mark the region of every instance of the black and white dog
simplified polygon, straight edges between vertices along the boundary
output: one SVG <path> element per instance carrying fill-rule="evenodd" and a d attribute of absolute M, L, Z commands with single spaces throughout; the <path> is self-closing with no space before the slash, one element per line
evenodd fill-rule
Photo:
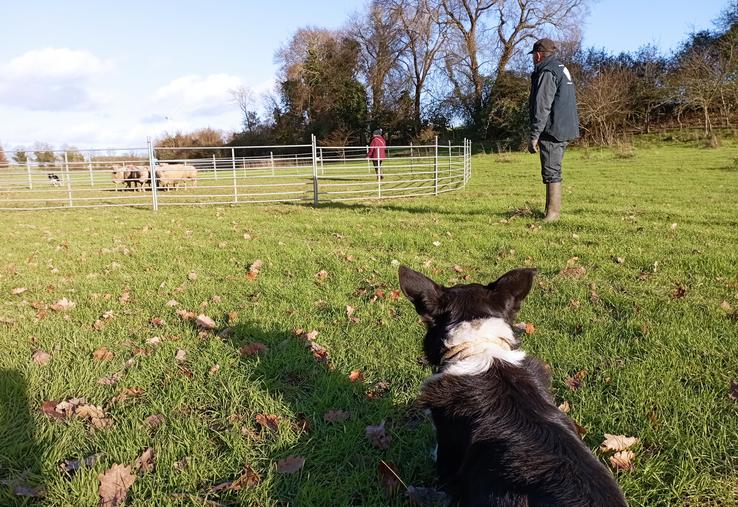
<path fill-rule="evenodd" d="M 61 186 L 61 180 L 58 175 L 57 175 L 53 173 L 47 173 L 47 176 L 52 185 L 56 187 L 57 186 Z"/>
<path fill-rule="evenodd" d="M 442 287 L 423 275 L 402 265 L 399 270 L 400 286 L 427 326 L 423 350 L 435 373 L 423 385 L 419 400 L 421 405 L 430 410 L 437 435 L 437 469 L 442 486 L 463 506 L 582 506 L 593 507 L 626 506 L 625 498 L 608 469 L 598 460 L 580 438 L 572 421 L 552 402 L 550 373 L 543 363 L 520 350 L 512 329 L 515 317 L 531 288 L 537 269 L 514 269 L 488 285 L 473 284 Z"/>

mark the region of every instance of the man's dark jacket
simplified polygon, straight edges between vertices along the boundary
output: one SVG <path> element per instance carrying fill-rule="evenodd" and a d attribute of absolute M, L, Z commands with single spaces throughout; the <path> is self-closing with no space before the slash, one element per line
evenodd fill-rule
<path fill-rule="evenodd" d="M 531 125 L 531 139 L 538 139 L 543 132 L 559 141 L 564 142 L 577 138 L 579 134 L 575 87 L 568 70 L 561 61 L 551 55 L 537 64 L 531 76 L 531 90 L 529 100 L 529 106 Z"/>

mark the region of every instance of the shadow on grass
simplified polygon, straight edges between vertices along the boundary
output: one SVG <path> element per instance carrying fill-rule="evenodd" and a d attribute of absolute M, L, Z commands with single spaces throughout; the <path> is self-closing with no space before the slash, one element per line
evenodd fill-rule
<path fill-rule="evenodd" d="M 39 495 L 40 491 L 32 486 L 40 474 L 40 451 L 35 440 L 35 423 L 28 404 L 26 381 L 18 371 L 0 368 L 0 505 L 25 505 L 24 500 L 33 501 L 30 497 Z"/>
<path fill-rule="evenodd" d="M 471 210 L 466 210 L 460 211 L 444 209 L 437 207 L 425 205 L 415 206 L 396 204 L 396 202 L 389 202 L 377 200 L 372 204 L 337 202 L 320 202 L 318 208 L 342 210 L 364 211 L 369 212 L 374 210 L 379 211 L 390 211 L 403 212 L 415 214 L 438 214 L 476 216 L 488 216 L 491 218 L 509 218 L 510 212 L 504 212 L 494 211 L 488 208 Z"/>
<path fill-rule="evenodd" d="M 393 387 L 388 381 L 378 380 L 371 382 L 351 381 L 347 373 L 332 368 L 329 349 L 327 362 L 315 356 L 309 341 L 283 329 L 264 329 L 247 324 L 236 324 L 226 341 L 238 351 L 244 351 L 250 344 L 261 343 L 269 348 L 257 356 L 241 352 L 243 367 L 262 383 L 263 389 L 288 407 L 293 414 L 289 423 L 299 436 L 293 445 L 272 451 L 271 461 L 275 462 L 288 456 L 301 456 L 307 459 L 301 477 L 286 475 L 278 477 L 273 494 L 274 501 L 297 505 L 406 505 L 402 486 L 390 495 L 380 482 L 378 470 L 381 459 L 392 464 L 404 480 L 429 483 L 435 475 L 429 454 L 432 432 L 424 414 L 412 404 L 393 403 Z M 364 433 L 368 425 L 379 425 L 383 420 L 390 440 L 387 449 L 374 448 Z M 329 422 L 324 418 L 328 411 L 346 411 L 349 415 L 345 421 Z M 322 342 L 319 335 L 314 342 Z"/>

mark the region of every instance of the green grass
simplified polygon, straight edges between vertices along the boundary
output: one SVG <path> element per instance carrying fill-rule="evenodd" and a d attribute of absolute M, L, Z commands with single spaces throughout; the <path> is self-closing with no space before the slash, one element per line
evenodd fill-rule
<path fill-rule="evenodd" d="M 552 365 L 556 401 L 568 400 L 573 418 L 588 430 L 584 441 L 606 462 L 598 447 L 605 433 L 638 436 L 634 470 L 615 474 L 631 505 L 737 505 L 738 411 L 728 395 L 730 380 L 738 378 L 738 175 L 735 144 L 725 143 L 719 151 L 674 145 L 636 148 L 634 157 L 622 159 L 605 150 L 570 150 L 565 161 L 563 220 L 555 224 L 540 224 L 543 189 L 533 155 L 475 156 L 469 188 L 434 198 L 311 207 L 299 205 L 141 209 L 127 208 L 3 213 L 0 255 L 0 478 L 47 486 L 46 500 L 20 498 L 0 485 L 1 505 L 97 505 L 98 475 L 114 463 L 131 465 L 147 446 L 156 450 L 156 470 L 138 476 L 128 495 L 128 505 L 204 505 L 204 498 L 230 505 L 386 505 L 402 499 L 387 500 L 376 478 L 379 459 L 393 463 L 406 484 L 431 485 L 433 432 L 427 419 L 413 411 L 412 402 L 429 370 L 419 362 L 422 328 L 409 302 L 388 297 L 398 287 L 396 263 L 404 263 L 447 285 L 468 279 L 484 283 L 517 266 L 538 266 L 540 276 L 519 317 L 537 328 L 523 346 Z M 95 430 L 81 420 L 55 421 L 39 412 L 43 400 L 82 397 L 105 408 L 115 422 L 111 429 Z M 230 337 L 202 336 L 164 304 L 174 298 L 184 308 L 209 315 L 225 328 L 227 312 L 238 312 Z M 320 365 L 290 332 L 295 328 L 320 331 L 317 341 L 329 351 L 332 370 Z M 237 477 L 247 463 L 262 476 L 261 484 L 238 492 L 208 493 L 211 486 Z M 370 448 L 363 428 L 385 420 L 393 442 L 386 452 Z M 59 462 L 102 452 L 98 463 L 68 479 L 59 472 Z M 72 310 L 36 318 L 35 300 L 51 304 L 64 296 L 77 304 Z M 294 476 L 276 473 L 276 461 L 290 455 L 305 456 L 306 466 Z M 279 432 L 259 431 L 254 416 L 263 412 L 280 416 Z M 99 385 L 97 379 L 121 370 L 131 356 L 136 360 L 115 386 Z M 270 347 L 259 357 L 240 357 L 239 346 L 257 341 Z M 325 424 L 323 414 L 333 408 L 352 414 L 346 423 Z M 126 387 L 143 388 L 143 396 L 112 404 L 111 399 Z M 560 274 L 572 257 L 587 271 L 581 279 Z M 563 380 L 586 368 L 588 373 L 577 391 L 568 390 Z M 381 380 L 390 384 L 384 396 L 369 400 L 364 393 Z M 37 348 L 53 355 L 50 364 L 38 367 L 30 358 Z M 167 419 L 157 431 L 148 430 L 143 419 L 161 413 Z M 247 266 L 257 258 L 265 262 L 255 281 L 246 279 Z M 94 361 L 92 351 L 106 345 L 115 356 L 109 361 Z M 93 329 L 93 322 L 109 309 L 114 314 L 102 330 Z M 184 366 L 191 378 L 177 366 L 175 351 L 187 350 Z M 364 373 L 364 383 L 351 383 L 347 375 L 357 368 Z M 302 414 L 310 423 L 306 432 L 293 425 Z M 346 305 L 355 307 L 356 323 L 346 317 Z M 145 344 L 154 335 L 165 339 L 158 347 Z M 162 329 L 149 324 L 153 316 L 166 320 Z M 383 289 L 386 297 L 371 302 L 376 289 Z M 27 287 L 25 294 L 9 295 L 15 287 Z M 329 274 L 322 282 L 314 276 L 323 269 Z M 186 458 L 188 465 L 177 471 L 174 464 Z M 130 302 L 118 301 L 129 290 Z M 720 308 L 726 300 L 734 310 Z"/>

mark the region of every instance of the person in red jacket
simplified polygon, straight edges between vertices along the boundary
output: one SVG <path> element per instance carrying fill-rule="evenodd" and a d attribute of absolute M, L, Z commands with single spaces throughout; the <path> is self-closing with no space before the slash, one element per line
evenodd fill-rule
<path fill-rule="evenodd" d="M 381 173 L 381 163 L 386 157 L 386 142 L 382 135 L 383 133 L 382 129 L 376 129 L 373 133 L 373 135 L 369 145 L 369 149 L 366 157 L 371 160 L 375 168 L 375 172 L 380 179 L 384 178 Z"/>

